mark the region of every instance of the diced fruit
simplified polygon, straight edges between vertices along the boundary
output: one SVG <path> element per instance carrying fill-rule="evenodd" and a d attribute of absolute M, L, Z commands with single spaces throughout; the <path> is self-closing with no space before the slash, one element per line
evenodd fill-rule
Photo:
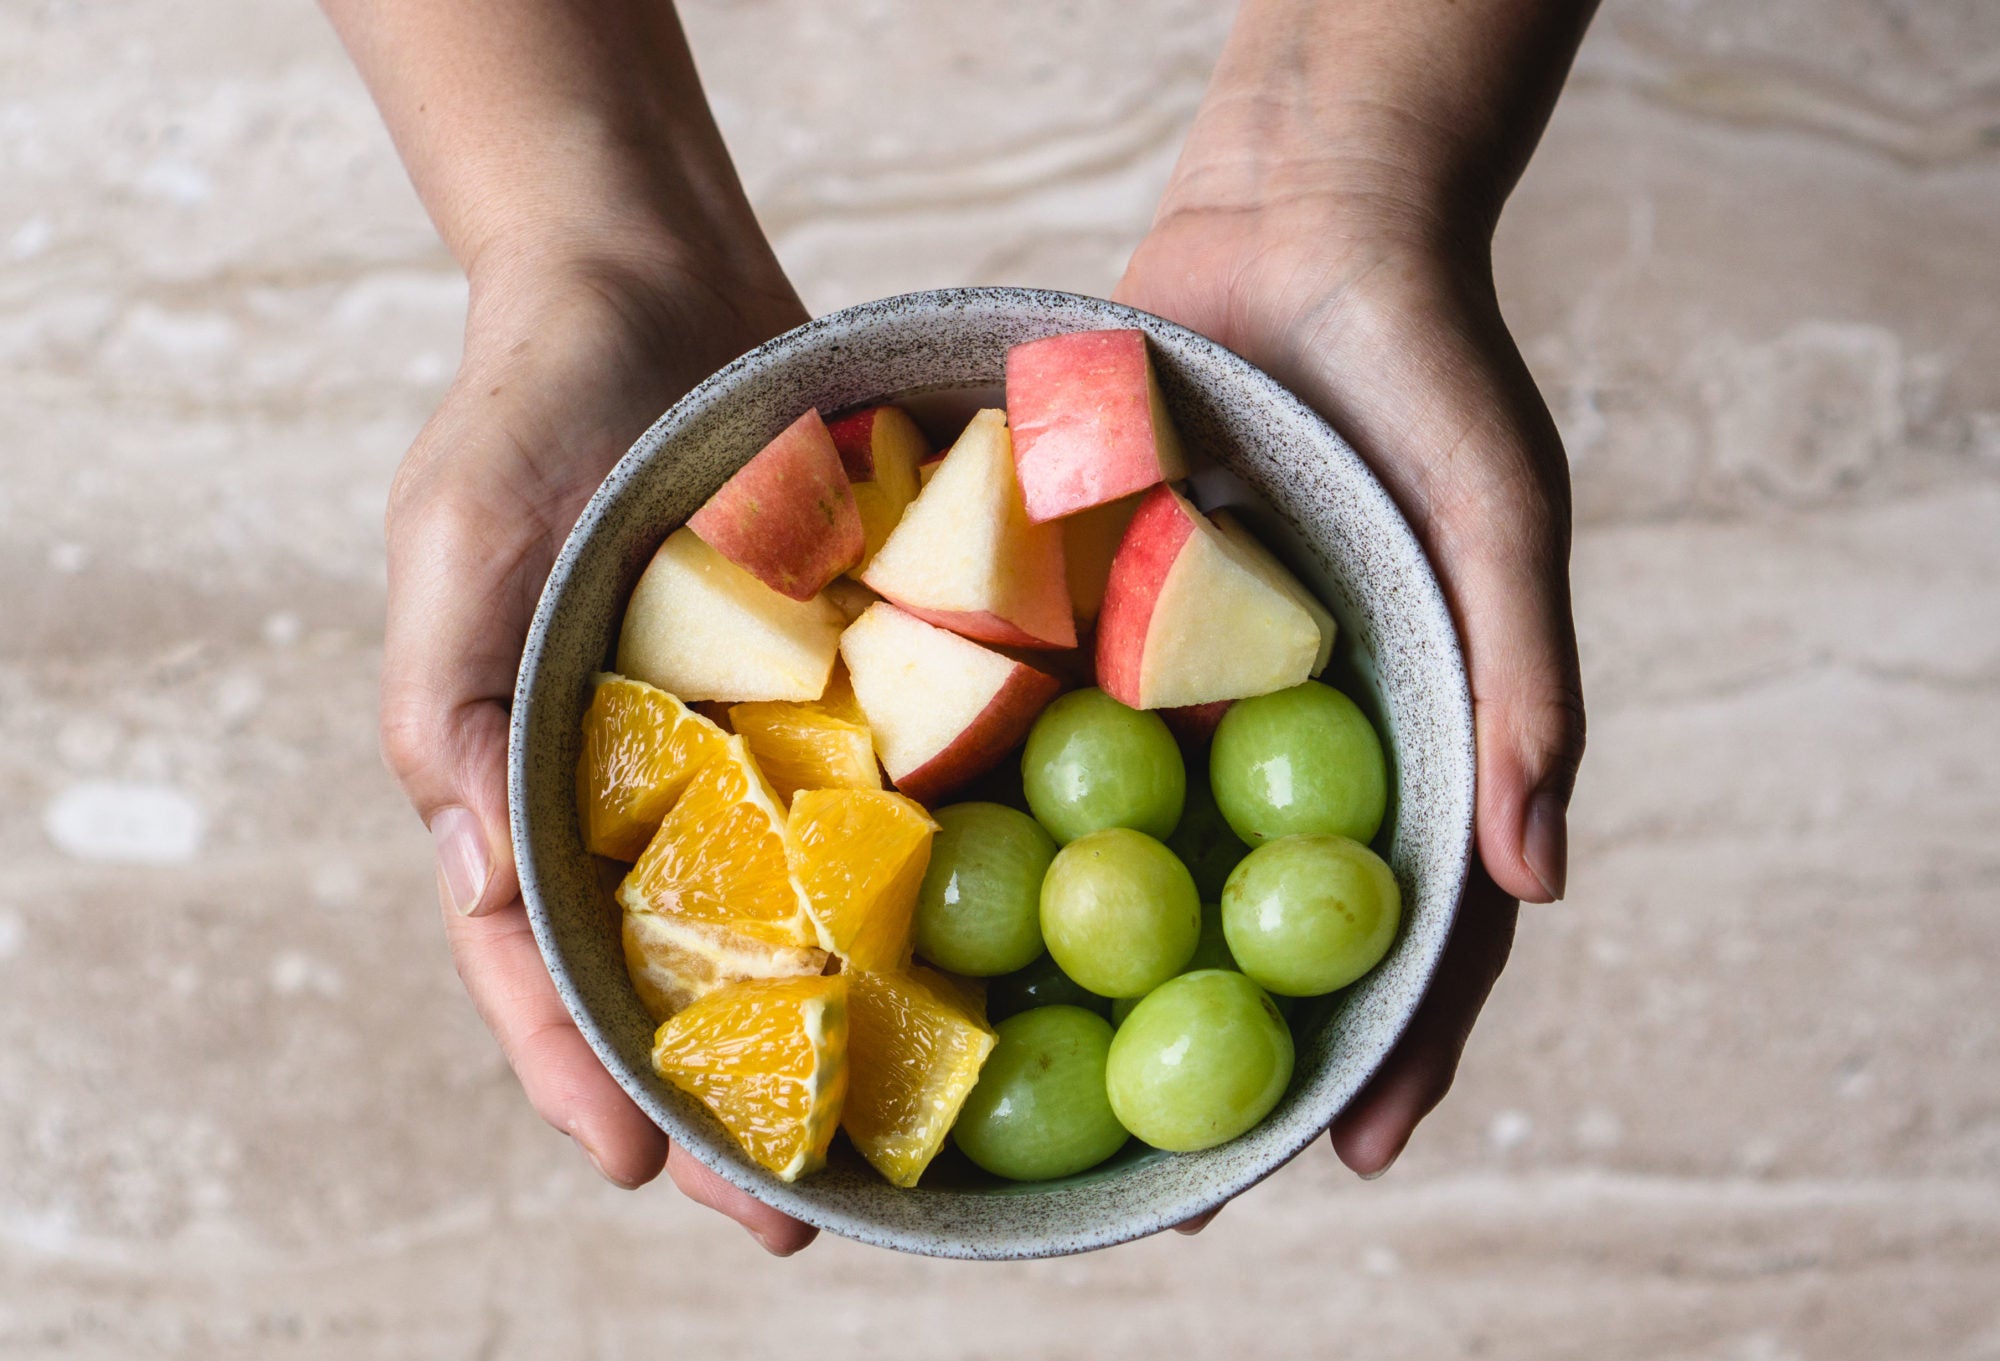
<path fill-rule="evenodd" d="M 915 616 L 980 641 L 1037 648 L 1072 648 L 1077 640 L 1065 578 L 1061 529 L 1029 523 L 1023 509 L 1004 412 L 986 409 L 972 418 L 936 473 L 861 576 L 865 584 Z"/>
<path fill-rule="evenodd" d="M 1147 1144 L 1172 1151 L 1192 1151 L 1219 1145 L 1248 1131 L 1276 1105 L 1289 1083 L 1295 1058 L 1291 1033 L 1269 997 L 1245 974 L 1223 970 L 1205 970 L 1174 977 L 1145 996 L 1118 1029 L 1109 1050 L 1105 1080 L 1110 1104 L 1124 1126 Z"/>
<path fill-rule="evenodd" d="M 940 451 L 933 454 L 922 462 L 918 469 L 919 484 L 920 490 L 928 485 L 943 461 L 943 453 Z"/>
<path fill-rule="evenodd" d="M 853 577 L 839 577 L 829 584 L 824 593 L 826 597 L 840 612 L 845 621 L 850 623 L 881 597 Z"/>
<path fill-rule="evenodd" d="M 822 1165 L 839 1117 L 848 1083 L 847 977 L 837 976 L 739 982 L 718 988 L 662 1025 L 656 1035 L 651 1059 L 660 1076 L 706 1104 L 752 1160 L 784 1181 L 792 1181 Z"/>
<path fill-rule="evenodd" d="M 791 806 L 788 835 L 793 871 L 804 887 L 822 939 L 854 969 L 876 970 L 900 968 L 909 958 L 912 916 L 937 826 L 921 806 L 906 797 L 882 791 L 823 789 L 799 792 Z"/>
<path fill-rule="evenodd" d="M 747 740 L 752 756 L 781 799 L 789 805 L 798 791 L 814 789 L 881 789 L 881 780 L 868 726 L 840 717 L 820 703 L 779 702 L 740 703 L 729 710 L 730 727 Z"/>
<path fill-rule="evenodd" d="M 1113 556 L 1143 497 L 1136 494 L 1079 512 L 1062 520 L 1065 566 L 1072 607 L 1079 620 L 1094 621 L 1100 612 Z"/>
<path fill-rule="evenodd" d="M 1007 407 L 1014 425 L 1019 475 L 1029 518 L 1037 523 L 1069 515 L 1187 475 L 1181 443 L 1166 409 L 1143 331 L 1113 330 L 1057 335 L 1013 347 L 1007 356 Z"/>
<path fill-rule="evenodd" d="M 593 677 L 592 699 L 583 719 L 583 743 L 577 773 L 579 812 L 585 848 L 593 853 L 627 861 L 636 859 L 699 766 L 722 749 L 727 736 L 710 721 L 691 711 L 673 695 L 645 683 L 602 672 Z"/>
<path fill-rule="evenodd" d="M 1211 512 L 1210 521 L 1240 552 L 1243 561 L 1273 585 L 1285 591 L 1310 615 L 1320 635 L 1311 674 L 1317 676 L 1328 666 L 1338 631 L 1337 623 L 1332 614 L 1320 601 L 1232 511 L 1225 508 Z"/>
<path fill-rule="evenodd" d="M 1197 766 L 1190 770 L 1185 806 L 1179 823 L 1165 842 L 1188 869 L 1204 902 L 1217 902 L 1230 872 L 1250 850 L 1235 834 L 1217 806 L 1206 771 Z"/>
<path fill-rule="evenodd" d="M 663 1021 L 722 985 L 746 980 L 818 975 L 824 971 L 829 954 L 815 947 L 780 946 L 707 922 L 649 911 L 627 909 L 622 914 L 621 936 L 627 970 L 643 1005 L 655 1021 Z"/>
<path fill-rule="evenodd" d="M 927 969 L 904 973 L 858 972 L 849 976 L 849 1088 L 840 1123 L 864 1158 L 895 1186 L 913 1187 L 942 1146 L 997 1038 L 949 981 Z"/>
<path fill-rule="evenodd" d="M 1316 996 L 1347 986 L 1376 966 L 1392 945 L 1400 922 L 1401 892 L 1392 870 L 1366 846 L 1340 835 L 1287 836 L 1256 848 L 1231 874 L 1222 894 L 1222 922 L 1231 953 L 1247 975 L 1272 992 L 1293 996 Z"/>
<path fill-rule="evenodd" d="M 872 606 L 842 636 L 840 645 L 858 701 L 872 731 L 877 751 L 893 783 L 904 793 L 928 805 L 998 763 L 1025 735 L 1036 716 L 1060 688 L 1052 677 L 913 616 L 886 602 Z"/>
<path fill-rule="evenodd" d="M 881 547 L 919 491 L 918 466 L 933 453 L 927 439 L 906 412 L 894 405 L 879 405 L 844 415 L 827 426 L 851 484 L 866 541 L 860 565 L 864 568 Z"/>
<path fill-rule="evenodd" d="M 849 722 L 866 727 L 868 722 L 855 694 L 850 674 L 844 662 L 836 660 L 825 691 L 817 702 L 826 711 Z"/>
<path fill-rule="evenodd" d="M 1271 582 L 1236 545 L 1171 488 L 1162 486 L 1147 495 L 1121 542 L 1111 570 L 1097 634 L 1097 681 L 1106 692 L 1134 708 L 1179 707 L 1254 696 L 1296 685 L 1307 678 L 1320 648 L 1320 632 L 1311 615 L 1290 593 Z"/>
<path fill-rule="evenodd" d="M 668 537 L 638 581 L 624 615 L 617 655 L 617 671 L 676 694 L 684 701 L 816 700 L 825 688 L 844 622 L 838 608 L 822 597 L 799 601 L 782 595 L 722 556 L 685 526 Z"/>
<path fill-rule="evenodd" d="M 1109 1017 L 1112 1013 L 1112 1001 L 1084 990 L 1059 969 L 1051 957 L 1045 953 L 1023 969 L 991 980 L 987 989 L 987 1014 L 990 1022 L 997 1023 L 1011 1016 L 1040 1007 L 1055 1005 L 1077 1006 Z"/>
<path fill-rule="evenodd" d="M 1161 709 L 1157 711 L 1184 748 L 1200 752 L 1206 751 L 1222 718 L 1233 702 L 1225 700 L 1205 704 Z"/>
<path fill-rule="evenodd" d="M 1082 689 L 1061 696 L 1045 709 L 1030 732 L 1022 763 L 1025 796 L 1037 820 L 1061 843 L 1110 827 L 1129 827 L 1161 840 L 1169 836 L 1181 818 L 1186 782 L 1182 753 L 1159 715 L 1129 708 L 1097 689 Z"/>
<path fill-rule="evenodd" d="M 863 526 L 840 455 L 817 410 L 809 410 L 741 468 L 690 518 L 687 526 L 725 558 L 738 565 L 772 589 L 797 601 L 810 601 L 836 576 L 860 563 L 864 547 Z"/>
<path fill-rule="evenodd" d="M 996 803 L 971 802 L 938 809 L 935 814 L 939 828 L 918 897 L 914 925 L 914 947 L 923 958 L 954 973 L 988 978 L 1023 968 L 1043 952 L 1039 900 L 1042 880 L 1057 850 L 1044 829 L 1025 814 Z"/>
<path fill-rule="evenodd" d="M 1113 1042 L 1111 1026 L 1101 1015 L 1073 1006 L 1046 1006 L 1016 1015 L 996 1025 L 997 1042 L 953 1130 L 953 1140 L 976 1165 L 996 1175 L 1018 1181 L 1041 1181 L 1072 1175 L 1099 1164 L 1123 1147 L 1128 1135 L 1111 1108 L 1106 1085 L 1106 1062 Z"/>
<path fill-rule="evenodd" d="M 787 819 L 774 794 L 753 763 L 744 737 L 731 736 L 723 750 L 698 771 L 618 890 L 618 901 L 629 910 L 647 910 L 724 927 L 779 946 L 830 948 L 830 943 L 819 938 L 805 890 L 791 870 L 786 853 Z"/>
<path fill-rule="evenodd" d="M 1183 974 L 1205 969 L 1224 969 L 1242 972 L 1228 947 L 1219 904 L 1203 903 L 1201 935 L 1193 955 L 1183 970 Z M 1121 998 L 1112 1003 L 1110 1015 L 1114 1026 L 1121 1025 L 1142 998 Z M 1281 1015 L 1288 1020 L 1296 999 L 1288 996 L 1273 996 L 1272 1000 Z"/>
<path fill-rule="evenodd" d="M 1210 777 L 1217 804 L 1239 837 L 1254 846 L 1278 837 L 1306 833 L 1334 833 L 1366 843 L 1375 838 L 1387 807 L 1387 766 L 1382 744 L 1365 714 L 1346 695 L 1317 681 L 1308 683 L 1248 700 L 1233 707 L 1220 724 L 1210 753 Z"/>
<path fill-rule="evenodd" d="M 1142 995 L 1181 971 L 1191 956 L 1200 936 L 1200 901 L 1188 870 L 1160 842 L 1131 829 L 1115 828 L 1090 834 L 1068 844 L 1057 854 L 1041 884 L 1040 919 L 1047 950 L 1064 972 L 1089 991 L 1111 998 Z"/>

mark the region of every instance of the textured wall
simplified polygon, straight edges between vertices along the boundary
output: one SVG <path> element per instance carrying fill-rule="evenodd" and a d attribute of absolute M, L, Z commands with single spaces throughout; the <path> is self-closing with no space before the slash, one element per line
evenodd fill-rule
<path fill-rule="evenodd" d="M 383 493 L 395 460 L 453 369 L 464 297 L 335 42 L 303 0 L 16 1 L 0 8 L 0 1118 L 0 1357 L 749 1357 L 808 1336 L 813 1355 L 1141 1357 L 1191 1350 L 1364 1358 L 2000 1358 L 2000 347 L 2000 12 L 1984 0 L 1611 0 L 1501 236 L 1504 300 L 1572 447 L 1578 487 L 1577 583 L 1593 742 L 1576 804 L 1571 902 L 1531 912 L 1458 1089 L 1388 1179 L 1361 1185 L 1318 1148 L 1191 1241 L 1172 1236 L 1086 1259 L 1007 1267 L 927 1264 L 828 1240 L 786 1265 L 664 1189 L 615 1193 L 530 1113 L 460 994 L 436 933 L 427 845 L 374 755 Z M 1193 0 L 993 5 L 690 0 L 686 18 L 755 199 L 814 308 L 948 282 L 1032 282 L 1105 292 L 1149 213 L 1228 17 Z"/>

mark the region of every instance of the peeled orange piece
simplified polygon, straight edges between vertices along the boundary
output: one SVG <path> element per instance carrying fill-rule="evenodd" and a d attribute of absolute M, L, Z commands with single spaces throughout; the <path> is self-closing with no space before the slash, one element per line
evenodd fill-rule
<path fill-rule="evenodd" d="M 859 1152 L 888 1180 L 899 1187 L 913 1187 L 944 1141 L 996 1040 L 968 996 L 940 974 L 920 968 L 904 973 L 854 973 L 851 977 L 848 1008 L 850 1077 L 841 1123 Z"/>
<path fill-rule="evenodd" d="M 738 704 L 729 710 L 730 727 L 748 741 L 751 753 L 780 797 L 789 802 L 798 791 L 813 789 L 881 789 L 881 779 L 869 727 L 837 715 L 820 704 L 775 701 Z"/>
<path fill-rule="evenodd" d="M 714 723 L 692 711 L 672 694 L 643 682 L 607 673 L 594 676 L 592 698 L 583 720 L 583 742 L 577 770 L 577 797 L 585 847 L 593 853 L 627 861 L 636 860 L 697 769 L 722 748 L 726 735 Z"/>
<path fill-rule="evenodd" d="M 728 736 L 720 752 L 697 771 L 618 890 L 618 902 L 629 911 L 643 910 L 731 929 L 738 934 L 783 947 L 823 946 L 802 885 L 791 871 L 786 854 L 787 816 L 751 757 L 744 737 Z"/>
<path fill-rule="evenodd" d="M 835 716 L 865 727 L 868 722 L 854 691 L 851 675 L 843 661 L 837 659 L 827 684 L 817 704 Z"/>
<path fill-rule="evenodd" d="M 912 916 L 937 826 L 919 803 L 889 791 L 805 790 L 795 796 L 789 821 L 788 849 L 794 873 L 804 888 L 822 940 L 854 969 L 871 970 L 899 968 L 909 957 Z"/>
<path fill-rule="evenodd" d="M 754 1161 L 787 1182 L 821 1166 L 838 1121 L 848 1083 L 848 978 L 837 976 L 739 982 L 718 988 L 662 1025 L 656 1032 L 652 1060 L 661 1077 L 704 1102 Z"/>
<path fill-rule="evenodd" d="M 643 1005 L 656 1022 L 663 1021 L 723 985 L 746 980 L 820 975 L 828 962 L 828 953 L 815 947 L 780 946 L 742 934 L 731 928 L 650 911 L 627 909 L 622 915 L 621 937 L 628 972 Z"/>

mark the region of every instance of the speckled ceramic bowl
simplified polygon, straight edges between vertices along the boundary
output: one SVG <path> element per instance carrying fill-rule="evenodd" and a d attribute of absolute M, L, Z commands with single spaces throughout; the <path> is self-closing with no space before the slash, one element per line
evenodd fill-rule
<path fill-rule="evenodd" d="M 640 438 L 591 500 L 556 561 L 529 633 L 512 709 L 509 801 L 522 890 L 548 969 L 584 1036 L 625 1089 L 678 1142 L 725 1178 L 781 1210 L 840 1235 L 907 1251 L 951 1257 L 1010 1259 L 1073 1253 L 1145 1236 L 1215 1207 L 1270 1174 L 1317 1137 L 1368 1080 L 1410 1020 L 1439 958 L 1467 876 L 1474 780 L 1471 707 L 1458 642 L 1437 582 L 1414 536 L 1386 493 L 1343 439 L 1269 376 L 1209 340 L 1162 319 L 1102 300 L 1034 289 L 970 288 L 907 295 L 843 310 L 801 327 L 740 358 L 692 391 Z M 658 544 L 764 443 L 810 405 L 826 412 L 897 398 L 940 425 L 998 397 L 1009 346 L 1059 332 L 1137 326 L 1151 336 L 1166 398 L 1189 449 L 1208 464 L 1194 479 L 1203 505 L 1234 503 L 1338 616 L 1342 634 L 1331 678 L 1371 711 L 1393 754 L 1391 814 L 1378 841 L 1403 886 L 1406 919 L 1390 955 L 1359 985 L 1299 1008 L 1296 1074 L 1284 1099 L 1259 1127 L 1226 1146 L 1174 1156 L 1132 1145 L 1106 1165 L 1060 1182 L 1014 1186 L 985 1177 L 948 1146 L 916 1190 L 891 1188 L 839 1142 L 829 1168 L 789 1186 L 748 1162 L 703 1108 L 655 1076 L 648 1062 L 652 1026 L 627 979 L 611 904 L 581 843 L 572 785 L 589 674 L 610 664 L 625 597 Z"/>

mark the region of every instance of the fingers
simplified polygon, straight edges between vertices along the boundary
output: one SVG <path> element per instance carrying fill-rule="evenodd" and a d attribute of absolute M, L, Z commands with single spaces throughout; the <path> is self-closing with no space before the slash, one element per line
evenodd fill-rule
<path fill-rule="evenodd" d="M 1428 993 L 1407 1031 L 1377 1075 L 1331 1127 L 1332 1143 L 1341 1161 L 1367 1180 L 1381 1175 L 1399 1157 L 1419 1122 L 1439 1104 L 1449 1089 L 1471 1029 L 1511 951 L 1519 905 L 1476 869 L 1456 926 Z"/>
<path fill-rule="evenodd" d="M 718 1176 L 685 1150 L 676 1146 L 667 1157 L 668 1174 L 684 1195 L 738 1222 L 767 1250 L 778 1257 L 790 1256 L 808 1246 L 818 1235 L 817 1228 L 802 1223 L 761 1202 Z"/>
<path fill-rule="evenodd" d="M 468 918 L 455 910 L 441 884 L 446 933 L 455 966 L 479 1014 L 495 1036 L 535 1110 L 555 1128 L 571 1136 L 606 1179 L 628 1190 L 658 1176 L 667 1158 L 668 1140 L 604 1069 L 572 1021 L 546 971 L 521 904 L 517 898 L 497 912 Z"/>
<path fill-rule="evenodd" d="M 1210 1224 L 1219 1214 L 1224 1206 L 1219 1206 L 1214 1209 L 1205 1212 L 1173 1226 L 1175 1232 L 1189 1236 L 1197 1235 Z"/>

